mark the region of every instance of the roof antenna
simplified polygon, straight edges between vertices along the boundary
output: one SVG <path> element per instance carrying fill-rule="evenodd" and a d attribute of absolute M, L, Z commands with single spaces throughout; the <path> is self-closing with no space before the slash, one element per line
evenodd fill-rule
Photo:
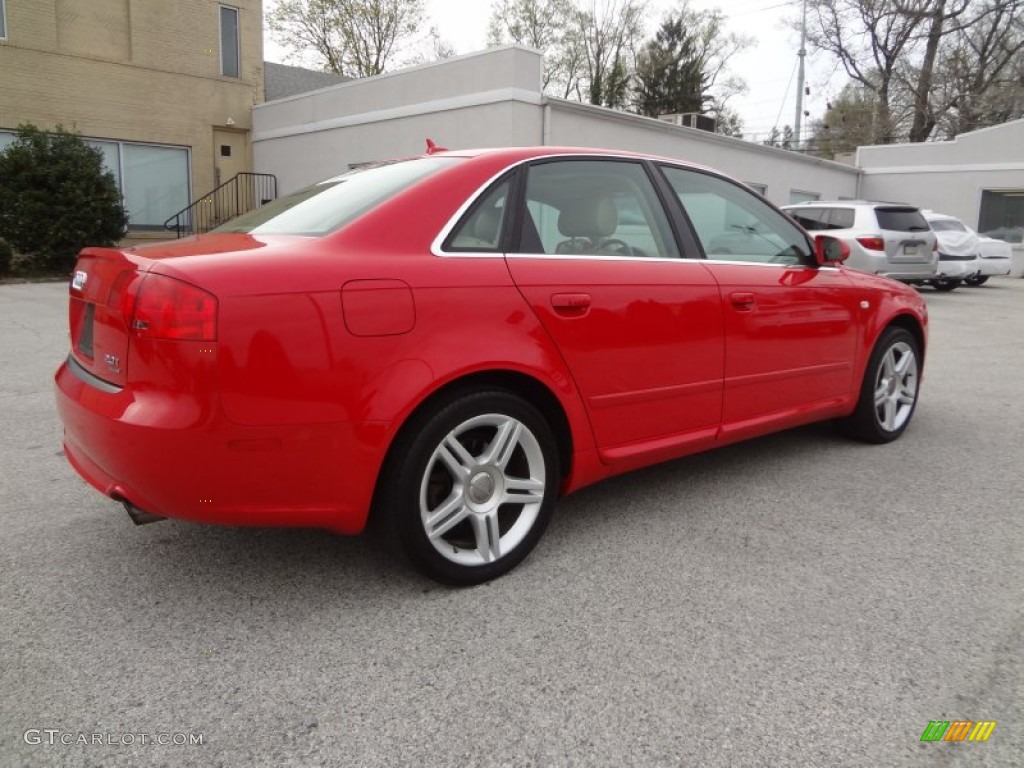
<path fill-rule="evenodd" d="M 427 151 L 426 154 L 431 155 L 440 152 L 448 151 L 448 149 L 444 147 L 438 147 L 432 139 L 428 137 L 426 140 Z"/>

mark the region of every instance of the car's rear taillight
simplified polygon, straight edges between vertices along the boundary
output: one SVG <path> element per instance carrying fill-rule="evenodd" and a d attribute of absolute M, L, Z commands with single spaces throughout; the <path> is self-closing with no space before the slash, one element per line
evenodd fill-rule
<path fill-rule="evenodd" d="M 133 316 L 134 304 L 143 275 L 133 270 L 127 270 L 120 273 L 112 285 L 107 298 L 107 306 L 117 310 L 122 317 L 126 327 L 130 328 Z"/>
<path fill-rule="evenodd" d="M 885 245 L 883 237 L 857 237 L 857 242 L 865 248 L 870 250 L 883 251 L 885 250 Z"/>
<path fill-rule="evenodd" d="M 130 328 L 135 336 L 160 339 L 211 341 L 216 339 L 217 300 L 213 295 L 190 284 L 158 274 L 149 273 L 141 280 L 135 297 Z"/>

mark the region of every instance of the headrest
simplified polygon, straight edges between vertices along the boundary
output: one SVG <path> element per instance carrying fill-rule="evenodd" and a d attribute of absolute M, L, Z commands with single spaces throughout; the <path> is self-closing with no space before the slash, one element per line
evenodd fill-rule
<path fill-rule="evenodd" d="M 492 208 L 488 208 L 480 210 L 475 218 L 473 226 L 473 236 L 479 239 L 497 245 L 498 233 L 501 221 L 501 210 Z"/>
<path fill-rule="evenodd" d="M 603 238 L 612 235 L 618 227 L 618 216 L 617 209 L 611 197 L 607 195 L 595 195 L 573 200 L 560 211 L 558 222 L 559 232 L 566 237 Z"/>

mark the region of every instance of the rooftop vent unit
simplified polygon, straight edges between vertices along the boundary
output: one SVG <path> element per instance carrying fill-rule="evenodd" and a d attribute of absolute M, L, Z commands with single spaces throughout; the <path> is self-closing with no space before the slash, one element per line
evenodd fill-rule
<path fill-rule="evenodd" d="M 714 118 L 707 115 L 696 113 L 673 113 L 669 114 L 658 115 L 658 120 L 672 124 L 693 128 L 710 132 L 714 132 L 716 124 Z"/>

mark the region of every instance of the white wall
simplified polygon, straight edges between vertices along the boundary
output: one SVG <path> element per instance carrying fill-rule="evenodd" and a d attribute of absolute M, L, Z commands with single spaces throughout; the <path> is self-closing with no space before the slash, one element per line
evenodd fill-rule
<path fill-rule="evenodd" d="M 972 227 L 979 227 L 982 192 L 986 190 L 1024 190 L 1024 119 L 961 135 L 951 141 L 862 147 L 858 151 L 857 162 L 864 172 L 862 188 L 865 196 L 876 199 L 908 202 L 920 207 L 956 216 Z M 1014 244 L 1014 276 L 1024 275 L 1024 245 Z"/>
<path fill-rule="evenodd" d="M 281 195 L 348 169 L 353 164 L 418 154 L 425 150 L 428 136 L 441 146 L 452 148 L 534 145 L 542 142 L 541 76 L 543 63 L 539 52 L 512 45 L 376 77 L 354 81 L 256 106 L 253 115 L 254 166 L 258 171 L 277 175 Z"/>
<path fill-rule="evenodd" d="M 815 193 L 823 199 L 857 196 L 859 172 L 852 167 L 598 107 L 543 97 L 541 90 L 543 61 L 539 51 L 512 45 L 372 78 L 350 82 L 256 106 L 252 117 L 255 170 L 277 175 L 281 194 L 344 171 L 352 164 L 422 153 L 427 136 L 449 148 L 550 145 L 603 147 L 659 154 L 717 168 L 745 182 L 765 186 L 768 198 L 780 205 L 789 203 L 792 190 Z"/>
<path fill-rule="evenodd" d="M 857 163 L 864 171 L 863 190 L 865 196 L 878 199 L 903 201 L 961 218 L 972 227 L 978 226 L 982 190 L 1024 188 L 1024 119 L 962 135 L 951 141 L 862 147 L 858 150 Z"/>

